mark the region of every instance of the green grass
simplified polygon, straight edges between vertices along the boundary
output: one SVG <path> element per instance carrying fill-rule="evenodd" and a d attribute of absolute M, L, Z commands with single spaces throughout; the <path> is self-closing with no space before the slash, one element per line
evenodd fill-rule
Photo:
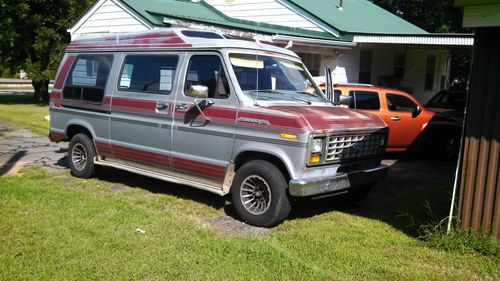
<path fill-rule="evenodd" d="M 68 172 L 53 174 L 31 169 L 20 177 L 0 176 L 0 280 L 22 279 L 59 280 L 75 279 L 222 280 L 449 280 L 500 280 L 500 259 L 498 255 L 498 242 L 491 239 L 484 240 L 472 234 L 452 232 L 451 236 L 445 236 L 442 231 L 428 232 L 420 227 L 445 217 L 449 207 L 450 183 L 445 180 L 436 181 L 431 184 L 422 184 L 420 179 L 404 175 L 380 185 L 362 205 L 346 208 L 331 207 L 339 202 L 327 201 L 300 204 L 290 218 L 267 235 L 257 237 L 225 236 L 207 222 L 231 210 L 220 197 L 198 190 L 154 180 L 109 168 L 99 179 L 84 180 L 71 177 Z M 34 102 L 29 96 L 0 96 L 0 119 L 32 130 L 43 135 L 47 134 L 49 123 L 42 118 L 48 114 L 48 105 Z M 409 172 L 396 164 L 390 168 L 397 174 Z M 145 234 L 136 233 L 137 228 L 145 229 Z"/>
<path fill-rule="evenodd" d="M 34 101 L 30 96 L 23 95 L 23 96 L 0 96 L 0 120 L 6 121 L 12 124 L 22 126 L 44 136 L 48 134 L 50 123 L 43 117 L 49 114 L 48 109 L 48 104 Z"/>
<path fill-rule="evenodd" d="M 437 250 L 381 220 L 353 214 L 331 208 L 315 214 L 303 216 L 295 214 L 295 218 L 288 220 L 267 235 L 256 237 L 233 237 L 224 236 L 205 223 L 207 219 L 224 213 L 225 203 L 219 197 L 194 189 L 153 180 L 108 168 L 106 175 L 100 179 L 84 180 L 71 177 L 68 172 L 51 174 L 38 170 L 28 170 L 22 177 L 6 176 L 0 177 L 0 274 L 0 280 L 20 279 L 59 280 L 99 279 L 104 280 L 128 279 L 165 280 L 179 279 L 200 280 L 468 280 L 484 279 L 498 280 L 500 276 L 500 260 L 496 257 L 479 255 L 475 253 Z M 136 228 L 145 229 L 145 234 L 136 233 Z"/>
<path fill-rule="evenodd" d="M 493 235 L 482 235 L 474 231 L 470 230 L 451 229 L 447 234 L 444 226 L 439 225 L 432 227 L 428 227 L 424 230 L 424 234 L 423 238 L 427 241 L 430 246 L 447 251 L 455 251 L 463 253 L 478 253 L 482 255 L 490 256 L 500 258 L 500 244 Z"/>
<path fill-rule="evenodd" d="M 16 91 L 20 90 L 33 91 L 33 87 L 32 86 L 28 86 L 24 87 L 25 86 L 19 87 L 10 87 L 0 86 L 0 90 L 12 90 Z"/>

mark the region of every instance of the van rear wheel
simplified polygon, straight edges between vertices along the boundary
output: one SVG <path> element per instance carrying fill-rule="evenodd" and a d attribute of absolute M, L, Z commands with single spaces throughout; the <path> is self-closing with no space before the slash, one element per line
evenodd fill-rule
<path fill-rule="evenodd" d="M 69 144 L 68 160 L 72 175 L 81 178 L 90 178 L 95 175 L 95 171 L 94 158 L 96 154 L 93 142 L 86 134 L 80 133 L 72 138 Z"/>
<path fill-rule="evenodd" d="M 237 172 L 231 188 L 231 197 L 234 208 L 240 219 L 249 224 L 264 227 L 271 227 L 280 223 L 287 217 L 291 210 L 291 206 L 286 193 L 287 182 L 281 171 L 275 166 L 267 161 L 259 160 L 253 160 L 244 164 Z"/>

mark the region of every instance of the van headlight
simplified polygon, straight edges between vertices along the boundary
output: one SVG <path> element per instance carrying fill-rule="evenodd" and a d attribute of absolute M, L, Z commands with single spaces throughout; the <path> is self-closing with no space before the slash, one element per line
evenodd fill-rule
<path fill-rule="evenodd" d="M 321 153 L 323 149 L 323 139 L 317 138 L 315 139 L 313 139 L 312 148 L 312 153 Z"/>
<path fill-rule="evenodd" d="M 324 143 L 323 138 L 314 138 L 312 141 L 311 152 L 309 158 L 309 164 L 316 164 L 320 163 L 322 159 L 323 147 Z"/>

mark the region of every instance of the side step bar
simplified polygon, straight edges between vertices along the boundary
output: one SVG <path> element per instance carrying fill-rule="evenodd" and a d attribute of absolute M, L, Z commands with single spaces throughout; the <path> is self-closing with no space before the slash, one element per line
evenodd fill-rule
<path fill-rule="evenodd" d="M 192 187 L 203 190 L 220 195 L 221 196 L 225 195 L 223 190 L 219 187 L 214 186 L 202 183 L 184 179 L 179 177 L 167 175 L 155 172 L 150 171 L 143 169 L 122 164 L 106 162 L 107 161 L 95 159 L 94 163 L 95 165 L 106 166 L 116 168 L 137 174 L 146 176 L 173 183 L 191 186 Z"/>

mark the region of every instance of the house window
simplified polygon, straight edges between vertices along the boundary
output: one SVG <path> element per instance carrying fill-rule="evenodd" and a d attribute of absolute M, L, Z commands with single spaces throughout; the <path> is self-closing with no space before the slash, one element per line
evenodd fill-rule
<path fill-rule="evenodd" d="M 427 90 L 433 90 L 433 85 L 435 72 L 436 56 L 434 55 L 428 55 L 427 58 L 426 68 L 425 77 L 425 84 L 424 89 Z"/>
<path fill-rule="evenodd" d="M 404 77 L 405 69 L 406 54 L 397 54 L 395 55 L 394 66 L 394 77 L 399 80 L 400 80 Z"/>
<path fill-rule="evenodd" d="M 301 53 L 297 53 L 304 63 L 311 74 L 313 76 L 319 76 L 320 70 L 321 54 Z"/>
<path fill-rule="evenodd" d="M 360 57 L 359 78 L 359 83 L 371 83 L 371 73 L 373 54 L 373 50 L 361 50 Z"/>

